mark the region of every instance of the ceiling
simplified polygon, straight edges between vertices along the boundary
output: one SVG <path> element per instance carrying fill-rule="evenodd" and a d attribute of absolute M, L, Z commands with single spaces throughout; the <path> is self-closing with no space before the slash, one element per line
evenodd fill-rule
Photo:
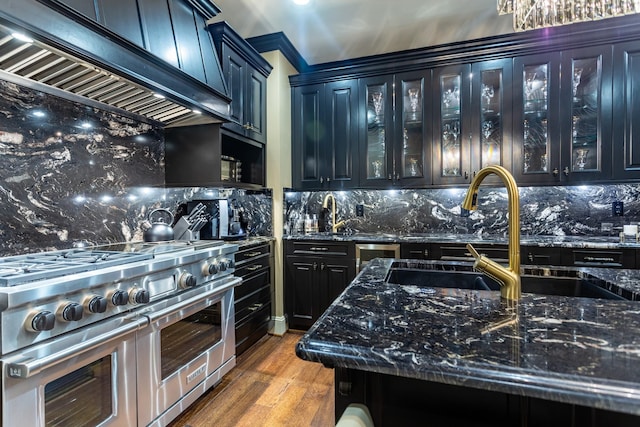
<path fill-rule="evenodd" d="M 307 6 L 295 5 L 292 0 L 211 0 L 223 11 L 213 21 L 226 21 L 241 37 L 246 38 L 281 32 L 285 34 L 309 65 L 318 64 L 472 39 L 513 32 L 511 15 L 497 15 L 496 0 L 311 0 Z"/>

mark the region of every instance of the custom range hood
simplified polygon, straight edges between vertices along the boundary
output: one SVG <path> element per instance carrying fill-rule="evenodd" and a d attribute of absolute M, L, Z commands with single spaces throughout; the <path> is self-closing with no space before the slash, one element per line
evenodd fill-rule
<path fill-rule="evenodd" d="M 0 78 L 24 84 L 35 82 L 54 88 L 54 92 L 91 105 L 101 104 L 155 121 L 166 127 L 228 122 L 230 101 L 215 50 L 208 56 L 216 63 L 204 82 L 195 78 L 177 67 L 158 58 L 145 49 L 87 19 L 83 19 L 73 10 L 54 1 L 47 3 L 34 0 L 3 0 L 5 4 L 0 12 Z M 200 3 L 187 0 L 190 4 Z"/>

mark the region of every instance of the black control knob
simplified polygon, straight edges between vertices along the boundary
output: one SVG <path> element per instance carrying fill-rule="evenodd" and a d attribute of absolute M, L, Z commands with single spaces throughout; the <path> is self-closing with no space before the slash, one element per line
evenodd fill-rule
<path fill-rule="evenodd" d="M 219 271 L 219 263 L 215 262 L 214 262 L 210 264 L 209 264 L 205 274 L 210 275 L 214 275 L 218 273 Z"/>
<path fill-rule="evenodd" d="M 93 296 L 86 302 L 86 306 L 87 310 L 91 313 L 103 313 L 106 311 L 108 302 L 106 298 L 99 296 Z"/>
<path fill-rule="evenodd" d="M 111 298 L 111 302 L 116 306 L 121 306 L 126 305 L 129 301 L 129 295 L 127 291 L 120 290 L 116 290 L 112 295 Z"/>
<path fill-rule="evenodd" d="M 221 260 L 219 264 L 219 270 L 222 271 L 226 271 L 229 265 L 228 262 L 228 260 Z"/>
<path fill-rule="evenodd" d="M 150 294 L 148 290 L 144 289 L 135 289 L 130 292 L 130 302 L 133 304 L 144 304 L 149 303 L 150 299 Z"/>
<path fill-rule="evenodd" d="M 36 332 L 52 330 L 55 325 L 55 315 L 49 311 L 42 311 L 34 314 L 28 319 L 27 324 L 27 329 L 31 331 Z"/>
<path fill-rule="evenodd" d="M 190 273 L 183 273 L 180 277 L 179 282 L 179 286 L 182 288 L 188 288 L 193 287 L 197 285 L 197 279 Z"/>
<path fill-rule="evenodd" d="M 83 313 L 83 308 L 81 304 L 75 303 L 67 303 L 60 307 L 58 314 L 60 318 L 60 320 L 69 322 L 72 321 L 78 321 L 82 319 Z"/>

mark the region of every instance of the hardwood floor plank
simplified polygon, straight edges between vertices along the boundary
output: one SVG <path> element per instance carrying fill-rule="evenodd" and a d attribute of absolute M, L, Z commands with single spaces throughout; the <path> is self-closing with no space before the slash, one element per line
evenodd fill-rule
<path fill-rule="evenodd" d="M 302 334 L 294 331 L 281 337 L 270 336 L 260 341 L 237 359 L 236 367 L 224 377 L 222 381 L 199 399 L 169 425 L 169 427 L 290 427 L 325 427 L 334 426 L 333 371 L 319 364 L 303 361 L 295 356 L 295 346 Z"/>

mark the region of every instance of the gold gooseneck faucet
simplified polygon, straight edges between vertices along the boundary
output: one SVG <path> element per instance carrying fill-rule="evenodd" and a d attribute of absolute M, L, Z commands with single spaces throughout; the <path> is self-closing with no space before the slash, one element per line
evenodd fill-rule
<path fill-rule="evenodd" d="M 462 209 L 473 210 L 477 209 L 478 188 L 482 181 L 490 174 L 494 174 L 500 177 L 507 189 L 508 201 L 508 224 L 509 240 L 508 244 L 509 260 L 509 266 L 506 268 L 485 256 L 479 254 L 471 244 L 466 245 L 467 249 L 471 252 L 475 259 L 474 268 L 484 273 L 500 282 L 502 298 L 515 301 L 520 299 L 521 295 L 520 266 L 520 232 L 519 209 L 519 195 L 517 185 L 513 177 L 503 166 L 489 166 L 480 170 L 475 176 L 471 182 L 465 198 L 462 204 Z"/>
<path fill-rule="evenodd" d="M 337 232 L 338 228 L 342 227 L 345 223 L 345 221 L 336 222 L 336 201 L 334 196 L 330 193 L 325 196 L 323 203 L 323 209 L 327 209 L 329 200 L 330 198 L 332 201 L 331 211 L 332 213 L 332 232 L 335 233 Z"/>

